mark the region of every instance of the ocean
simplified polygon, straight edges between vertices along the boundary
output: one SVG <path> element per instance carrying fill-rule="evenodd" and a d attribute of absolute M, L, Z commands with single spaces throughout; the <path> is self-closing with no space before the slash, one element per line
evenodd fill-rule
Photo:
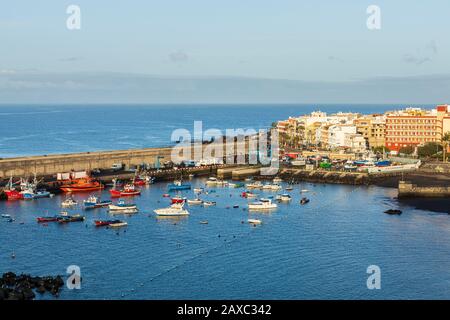
<path fill-rule="evenodd" d="M 172 144 L 171 137 L 173 130 L 183 128 L 193 132 L 194 121 L 203 121 L 203 129 L 221 129 L 225 134 L 225 129 L 268 129 L 274 121 L 286 119 L 290 116 L 297 116 L 319 110 L 330 113 L 339 112 L 381 113 L 385 111 L 405 107 L 397 105 L 286 105 L 207 105 L 202 105 L 38 105 L 0 105 L 0 157 L 6 158 L 22 156 L 80 152 L 168 146 Z"/>

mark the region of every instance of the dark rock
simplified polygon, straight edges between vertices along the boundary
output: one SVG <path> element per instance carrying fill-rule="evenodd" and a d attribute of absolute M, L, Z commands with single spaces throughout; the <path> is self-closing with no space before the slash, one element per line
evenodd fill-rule
<path fill-rule="evenodd" d="M 46 290 L 44 286 L 40 286 L 38 287 L 37 287 L 36 291 L 41 294 L 44 294 Z"/>
<path fill-rule="evenodd" d="M 35 294 L 32 289 L 27 289 L 23 290 L 23 295 L 25 300 L 33 300 L 35 298 Z"/>

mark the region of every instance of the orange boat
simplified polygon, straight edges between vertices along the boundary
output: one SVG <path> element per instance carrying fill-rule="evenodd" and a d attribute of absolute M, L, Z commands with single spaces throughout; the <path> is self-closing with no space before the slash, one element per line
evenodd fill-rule
<path fill-rule="evenodd" d="M 73 180 L 61 186 L 60 189 L 64 192 L 83 192 L 100 190 L 104 188 L 104 185 L 97 181 L 89 177 L 85 178 L 81 178 Z"/>

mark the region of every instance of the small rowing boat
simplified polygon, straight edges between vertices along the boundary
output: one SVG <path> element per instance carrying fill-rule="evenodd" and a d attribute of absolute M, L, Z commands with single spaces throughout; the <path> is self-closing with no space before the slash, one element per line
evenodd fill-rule
<path fill-rule="evenodd" d="M 120 223 L 123 221 L 119 220 L 95 220 L 94 222 L 96 227 L 110 226 L 108 225 L 115 223 Z"/>
<path fill-rule="evenodd" d="M 109 224 L 109 227 L 114 228 L 118 228 L 127 226 L 127 222 L 115 222 L 117 223 L 113 223 Z"/>
<path fill-rule="evenodd" d="M 258 219 L 248 219 L 248 223 L 255 225 L 263 223 L 262 222 L 262 221 Z"/>
<path fill-rule="evenodd" d="M 78 215 L 69 216 L 71 215 L 58 217 L 57 222 L 60 223 L 80 222 L 81 222 L 85 220 L 85 217 L 81 215 L 77 214 Z"/>
<path fill-rule="evenodd" d="M 195 198 L 197 199 L 188 199 L 187 201 L 188 205 L 200 205 L 204 202 L 199 198 Z"/>

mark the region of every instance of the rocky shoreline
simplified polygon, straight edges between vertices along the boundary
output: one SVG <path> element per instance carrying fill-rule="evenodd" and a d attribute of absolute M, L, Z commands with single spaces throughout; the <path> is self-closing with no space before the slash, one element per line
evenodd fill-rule
<path fill-rule="evenodd" d="M 42 277 L 25 274 L 17 275 L 11 271 L 3 274 L 0 280 L 0 300 L 32 300 L 36 298 L 36 293 L 43 294 L 47 291 L 55 297 L 59 296 L 60 291 L 64 284 L 64 281 L 61 275 L 53 276 L 46 276 Z"/>

